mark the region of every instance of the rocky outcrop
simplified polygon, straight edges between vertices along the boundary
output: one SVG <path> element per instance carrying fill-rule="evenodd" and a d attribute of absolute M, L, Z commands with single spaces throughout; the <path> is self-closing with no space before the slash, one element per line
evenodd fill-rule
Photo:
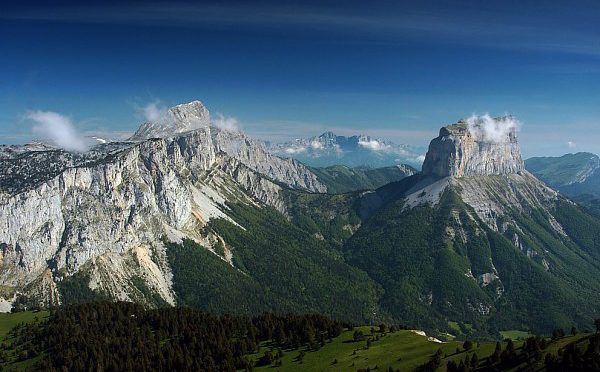
<path fill-rule="evenodd" d="M 84 271 L 91 287 L 120 300 L 143 301 L 144 291 L 131 284 L 142 278 L 146 286 L 168 303 L 174 304 L 170 271 L 161 237 L 173 240 L 192 238 L 211 250 L 220 238 L 206 226 L 210 218 L 225 218 L 236 224 L 227 214 L 229 201 L 271 206 L 286 213 L 280 193 L 282 185 L 316 193 L 327 190 L 302 163 L 276 157 L 267 152 L 263 144 L 252 140 L 239 133 L 226 132 L 210 126 L 137 142 L 111 143 L 97 146 L 87 153 L 79 154 L 44 147 L 36 150 L 24 150 L 16 147 L 4 148 L 0 157 L 0 284 L 30 303 L 47 305 L 61 302 L 56 285 L 78 272 Z M 191 117 L 181 108 L 170 109 L 174 116 L 187 120 Z M 231 262 L 231 251 L 226 247 L 226 261 Z"/>
<path fill-rule="evenodd" d="M 525 170 L 516 134 L 516 126 L 511 116 L 492 119 L 471 119 L 441 128 L 439 136 L 431 141 L 422 169 L 423 174 L 439 177 L 455 176 L 455 177 L 514 174 Z"/>
<path fill-rule="evenodd" d="M 178 105 L 169 109 L 164 112 L 160 112 L 154 113 L 157 117 L 152 120 L 143 124 L 130 139 L 134 141 L 143 140 L 153 138 L 162 138 L 176 135 L 182 133 L 210 126 L 210 115 L 208 109 L 199 101 L 193 101 L 189 103 Z"/>

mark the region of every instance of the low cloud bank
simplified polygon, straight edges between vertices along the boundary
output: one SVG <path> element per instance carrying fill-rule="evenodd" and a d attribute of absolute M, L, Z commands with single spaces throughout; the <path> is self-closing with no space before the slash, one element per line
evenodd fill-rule
<path fill-rule="evenodd" d="M 388 145 L 381 141 L 374 139 L 367 138 L 361 137 L 358 142 L 359 146 L 360 146 L 373 151 L 382 151 L 390 149 L 390 145 Z"/>

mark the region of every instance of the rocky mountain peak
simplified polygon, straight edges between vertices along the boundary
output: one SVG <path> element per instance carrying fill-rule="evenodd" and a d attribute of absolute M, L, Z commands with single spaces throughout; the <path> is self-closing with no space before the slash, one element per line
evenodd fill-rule
<path fill-rule="evenodd" d="M 334 132 L 330 131 L 327 131 L 325 132 L 319 136 L 319 138 L 335 140 L 337 137 L 337 136 Z"/>
<path fill-rule="evenodd" d="M 154 138 L 161 138 L 170 137 L 177 134 L 210 126 L 210 114 L 208 110 L 201 101 L 196 100 L 191 102 L 177 105 L 161 112 L 157 113 L 155 118 L 141 125 L 134 135 L 129 139 L 134 141 Z"/>
<path fill-rule="evenodd" d="M 431 141 L 422 169 L 424 174 L 440 177 L 453 176 L 457 177 L 489 175 L 502 175 L 518 173 L 524 170 L 524 166 L 517 137 L 518 122 L 511 116 L 492 118 L 487 115 L 482 116 L 475 116 L 441 128 L 438 136 Z"/>

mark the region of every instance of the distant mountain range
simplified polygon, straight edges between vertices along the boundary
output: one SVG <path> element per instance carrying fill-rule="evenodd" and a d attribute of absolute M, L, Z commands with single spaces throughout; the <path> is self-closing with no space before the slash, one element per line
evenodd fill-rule
<path fill-rule="evenodd" d="M 336 135 L 332 132 L 326 132 L 318 136 L 296 140 L 285 143 L 269 145 L 269 150 L 276 155 L 287 158 L 294 158 L 308 165 L 318 167 L 325 167 L 335 165 L 343 165 L 351 167 L 367 166 L 373 168 L 402 164 L 407 164 L 419 169 L 424 159 L 424 150 L 405 145 L 401 145 L 364 135 L 357 135 L 349 137 Z"/>
<path fill-rule="evenodd" d="M 558 157 L 536 157 L 525 160 L 526 168 L 533 174 L 551 187 L 559 191 L 566 196 L 596 211 L 600 212 L 600 159 L 597 155 L 586 152 L 581 152 L 573 154 L 568 154 Z"/>
<path fill-rule="evenodd" d="M 525 160 L 525 164 L 527 169 L 538 178 L 554 189 L 560 192 L 567 197 L 583 206 L 595 215 L 600 216 L 600 159 L 598 155 L 587 152 L 578 152 L 580 153 L 568 154 L 557 157 L 535 157 Z"/>

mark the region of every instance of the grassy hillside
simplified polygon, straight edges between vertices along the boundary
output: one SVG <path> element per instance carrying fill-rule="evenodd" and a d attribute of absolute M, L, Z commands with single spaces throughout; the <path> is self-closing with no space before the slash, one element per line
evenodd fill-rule
<path fill-rule="evenodd" d="M 354 331 L 345 331 L 339 336 L 315 351 L 306 349 L 283 351 L 280 357 L 278 348 L 271 351 L 268 342 L 263 344 L 262 351 L 251 355 L 252 360 L 258 364 L 261 357 L 270 352 L 275 356 L 273 364 L 255 367 L 257 371 L 266 371 L 275 369 L 279 371 L 377 371 L 452 371 L 450 364 L 460 365 L 465 364 L 469 367 L 456 371 L 520 371 L 524 370 L 537 371 L 598 371 L 598 366 L 594 364 L 600 357 L 598 352 L 589 352 L 590 345 L 594 345 L 597 336 L 591 333 L 581 333 L 559 337 L 555 339 L 530 337 L 525 340 L 511 341 L 513 350 L 509 345 L 508 339 L 501 342 L 472 342 L 472 346 L 468 351 L 464 347 L 464 342 L 454 342 L 438 343 L 431 341 L 426 337 L 409 330 L 371 334 L 371 327 L 357 327 L 367 335 L 364 341 L 354 341 L 353 335 Z"/>
<path fill-rule="evenodd" d="M 192 308 L 166 308 L 150 310 L 136 304 L 102 302 L 74 305 L 57 309 L 50 314 L 29 312 L 0 315 L 0 324 L 4 333 L 0 347 L 0 369 L 12 371 L 58 371 L 66 369 L 74 371 L 103 370 L 191 370 L 364 371 L 523 371 L 600 371 L 600 333 L 578 332 L 574 329 L 566 335 L 562 329 L 555 329 L 551 337 L 535 337 L 514 331 L 502 331 L 503 334 L 524 337 L 520 340 L 486 341 L 468 340 L 441 342 L 426 335 L 420 331 L 387 325 L 351 327 L 318 315 L 278 315 L 267 313 L 250 318 L 228 315 L 216 316 Z"/>
<path fill-rule="evenodd" d="M 427 363 L 438 350 L 442 350 L 442 365 L 451 360 L 458 361 L 467 357 L 471 359 L 473 354 L 477 353 L 479 358 L 484 358 L 492 354 L 495 348 L 495 342 L 486 342 L 477 344 L 469 351 L 464 350 L 462 341 L 440 343 L 428 340 L 428 337 L 411 330 L 400 330 L 392 332 L 379 332 L 377 326 L 371 334 L 372 327 L 364 326 L 345 331 L 338 337 L 323 346 L 317 351 L 304 350 L 304 356 L 300 359 L 299 355 L 303 350 L 284 351 L 280 365 L 276 362 L 276 369 L 280 371 L 354 371 L 364 369 L 387 371 L 390 367 L 394 370 L 412 371 Z M 265 342 L 261 351 L 252 355 L 252 360 L 257 362 L 269 347 Z M 355 331 L 362 331 L 366 339 L 356 342 L 353 337 Z M 269 365 L 256 368 L 256 370 L 269 370 L 273 367 Z M 502 346 L 507 346 L 505 341 Z"/>
<path fill-rule="evenodd" d="M 7 338 L 9 331 L 19 324 L 36 322 L 45 319 L 48 315 L 48 311 L 23 311 L 25 312 L 7 313 L 0 313 L 0 340 L 4 341 L 8 339 Z"/>
<path fill-rule="evenodd" d="M 40 359 L 41 355 L 27 353 L 23 353 L 21 348 L 16 347 L 14 344 L 16 339 L 15 334 L 11 332 L 17 327 L 24 327 L 29 324 L 44 322 L 47 320 L 49 313 L 46 311 L 23 311 L 25 312 L 7 313 L 0 313 L 0 345 L 3 345 L 0 349 L 0 370 L 13 371 L 23 371 L 30 370 L 35 362 Z"/>
<path fill-rule="evenodd" d="M 557 326 L 567 328 L 588 324 L 598 315 L 600 278 L 600 221 L 582 209 L 560 198 L 547 205 L 529 204 L 506 210 L 506 215 L 496 218 L 498 229 L 492 230 L 473 209 L 461 200 L 460 186 L 449 186 L 438 204 L 405 208 L 402 194 L 423 180 L 416 175 L 388 185 L 371 193 L 311 194 L 288 190 L 283 193 L 288 212 L 286 217 L 272 209 L 243 205 L 231 205 L 231 215 L 243 228 L 223 220 L 211 220 L 209 227 L 222 236 L 233 254 L 233 266 L 207 250 L 190 242 L 179 245 L 169 244 L 169 258 L 174 276 L 174 288 L 180 305 L 196 306 L 217 313 L 255 314 L 262 311 L 290 312 L 317 312 L 339 319 L 357 323 L 380 322 L 410 324 L 438 335 L 448 333 L 459 338 L 481 338 L 500 337 L 500 331 L 511 330 L 533 333 L 547 333 Z M 489 192 L 501 195 L 511 186 L 504 177 L 489 178 Z M 565 231 L 556 228 L 557 222 Z"/>

